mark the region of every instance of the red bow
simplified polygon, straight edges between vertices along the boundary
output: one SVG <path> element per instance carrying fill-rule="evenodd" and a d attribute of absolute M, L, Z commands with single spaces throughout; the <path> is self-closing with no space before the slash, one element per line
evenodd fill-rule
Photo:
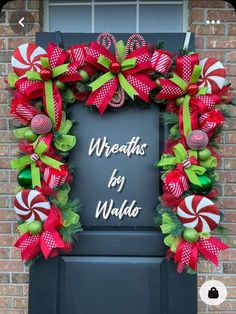
<path fill-rule="evenodd" d="M 55 82 L 57 80 L 61 82 L 66 82 L 77 81 L 81 80 L 81 76 L 77 71 L 80 61 L 78 60 L 71 63 L 65 64 L 66 61 L 69 57 L 69 53 L 52 43 L 49 43 L 47 51 L 47 55 L 44 59 L 44 66 L 39 73 L 31 71 L 27 72 L 25 77 L 20 78 L 15 84 L 16 88 L 30 99 L 35 99 L 41 97 L 43 97 L 45 111 L 54 123 L 54 127 L 56 131 L 60 127 L 62 116 L 62 100 L 60 92 Z M 52 102 L 52 107 L 49 107 L 51 102 Z M 49 103 L 49 95 L 51 100 Z"/>
<path fill-rule="evenodd" d="M 60 211 L 56 207 L 52 206 L 50 210 L 50 213 L 47 219 L 44 223 L 44 229 L 41 234 L 33 235 L 31 233 L 27 232 L 20 237 L 16 242 L 14 246 L 20 249 L 22 258 L 23 261 L 32 259 L 36 257 L 41 250 L 46 260 L 50 255 L 54 255 L 57 248 L 64 249 L 65 245 L 61 238 L 61 237 L 57 230 L 59 228 L 62 226 L 62 217 Z"/>
<path fill-rule="evenodd" d="M 171 193 L 174 198 L 176 198 L 180 197 L 183 193 L 184 192 L 189 189 L 189 186 L 187 178 L 183 171 L 177 170 L 173 170 L 166 174 L 166 175 L 163 181 L 164 182 L 164 186 L 167 192 Z"/>
<path fill-rule="evenodd" d="M 192 130 L 198 129 L 198 113 L 204 113 L 213 109 L 216 104 L 220 102 L 220 96 L 213 94 L 206 94 L 208 95 L 199 94 L 198 80 L 200 73 L 200 68 L 197 69 L 196 66 L 199 67 L 198 54 L 194 54 L 181 56 L 176 58 L 176 72 L 174 78 L 170 79 L 158 79 L 159 84 L 162 88 L 158 95 L 157 94 L 156 99 L 173 99 L 178 98 L 182 96 L 188 96 L 188 103 L 190 107 L 190 114 L 191 126 Z M 183 105 L 184 99 L 179 99 L 182 100 L 181 106 L 179 112 L 179 125 L 181 134 L 183 137 L 187 135 L 184 132 L 184 124 L 185 122 L 183 116 Z"/>
<path fill-rule="evenodd" d="M 151 69 L 151 64 L 149 52 L 147 47 L 141 47 L 135 50 L 126 56 L 124 56 L 124 62 L 132 59 L 136 59 L 136 63 L 131 67 L 127 69 L 120 62 L 119 58 L 115 56 L 106 48 L 95 42 L 92 42 L 86 60 L 90 64 L 97 69 L 108 74 L 109 72 L 114 75 L 102 84 L 92 92 L 86 103 L 88 105 L 96 105 L 101 113 L 103 113 L 116 91 L 119 85 L 133 98 L 134 94 L 130 95 L 127 91 L 124 84 L 129 85 L 136 95 L 148 103 L 149 96 L 149 92 L 156 87 L 156 83 L 151 80 L 148 76 L 147 71 Z M 100 63 L 100 57 L 104 57 L 107 61 L 108 65 L 106 66 Z M 121 74 L 123 79 L 119 79 L 119 74 Z"/>
<path fill-rule="evenodd" d="M 175 262 L 178 263 L 178 269 L 179 273 L 185 266 L 189 266 L 194 270 L 196 271 L 198 258 L 198 253 L 200 253 L 204 258 L 209 260 L 217 266 L 218 266 L 218 253 L 230 247 L 214 237 L 207 238 L 209 239 L 199 238 L 198 242 L 193 243 L 189 243 L 184 240 L 179 244 L 175 255 Z"/>

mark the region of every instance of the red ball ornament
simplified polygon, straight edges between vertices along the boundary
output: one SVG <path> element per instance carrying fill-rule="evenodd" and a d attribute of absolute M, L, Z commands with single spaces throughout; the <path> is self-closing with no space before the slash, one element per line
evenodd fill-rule
<path fill-rule="evenodd" d="M 190 84 L 189 84 L 187 88 L 187 93 L 192 96 L 193 96 L 198 93 L 199 88 L 197 84 L 192 84 L 194 83 Z"/>
<path fill-rule="evenodd" d="M 121 68 L 121 67 L 120 63 L 116 62 L 112 62 L 110 66 L 110 71 L 114 74 L 118 74 L 120 72 Z"/>
<path fill-rule="evenodd" d="M 52 127 L 52 123 L 49 117 L 45 115 L 41 114 L 37 115 L 31 120 L 31 127 L 34 132 L 38 134 L 43 135 L 49 133 Z"/>
<path fill-rule="evenodd" d="M 189 135 L 186 140 L 188 147 L 194 150 L 201 150 L 205 148 L 208 144 L 209 140 L 207 135 L 204 131 L 200 130 L 193 130 Z"/>
<path fill-rule="evenodd" d="M 51 80 L 52 78 L 52 72 L 51 70 L 47 68 L 43 68 L 40 72 L 40 74 L 41 78 L 45 81 Z"/>

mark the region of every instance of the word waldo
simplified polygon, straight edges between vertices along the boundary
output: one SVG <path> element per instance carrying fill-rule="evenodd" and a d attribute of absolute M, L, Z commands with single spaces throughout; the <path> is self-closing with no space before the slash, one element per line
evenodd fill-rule
<path fill-rule="evenodd" d="M 110 145 L 106 137 L 103 137 L 103 139 L 99 138 L 96 140 L 92 138 L 89 146 L 88 155 L 91 156 L 95 153 L 99 157 L 109 157 L 113 154 L 121 153 L 127 155 L 127 157 L 131 157 L 132 155 L 141 156 L 145 156 L 147 147 L 149 146 L 145 143 L 140 145 L 141 139 L 140 137 L 132 137 L 130 141 L 128 141 L 126 145 L 122 145 L 116 144 Z M 134 218 L 138 216 L 138 215 L 142 209 L 142 207 L 137 206 L 137 201 L 133 200 L 130 205 L 128 200 L 123 201 L 120 207 L 115 206 L 114 201 L 111 199 L 103 202 L 100 199 L 98 202 L 95 213 L 95 218 L 98 219 L 101 217 L 106 220 L 111 216 L 114 216 L 121 220 L 126 216 L 130 218 Z M 115 188 L 118 193 L 121 193 L 123 190 L 127 181 L 125 176 L 118 175 L 118 169 L 114 169 L 112 173 L 108 182 L 107 188 L 111 189 Z"/>

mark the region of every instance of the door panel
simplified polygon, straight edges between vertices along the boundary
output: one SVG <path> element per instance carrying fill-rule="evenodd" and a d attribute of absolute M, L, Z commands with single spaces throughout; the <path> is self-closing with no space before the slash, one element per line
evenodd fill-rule
<path fill-rule="evenodd" d="M 43 305 L 43 314 L 151 314 L 176 314 L 178 308 L 178 314 L 196 314 L 197 310 L 196 276 L 177 273 L 173 262 L 166 262 L 165 255 L 166 248 L 163 242 L 163 235 L 154 228 L 153 221 L 155 206 L 158 202 L 159 190 L 159 171 L 152 165 L 158 159 L 164 143 L 164 126 L 160 123 L 158 106 L 152 106 L 148 109 L 142 111 L 136 107 L 126 110 L 109 110 L 103 116 L 86 108 L 80 103 L 73 103 L 70 113 L 71 118 L 79 121 L 79 125 L 73 129 L 78 139 L 77 147 L 71 152 L 69 161 L 76 166 L 72 191 L 73 197 L 80 197 L 82 204 L 81 218 L 85 231 L 78 235 L 78 244 L 72 252 L 62 253 L 59 257 L 51 258 L 46 262 L 42 260 L 38 261 L 30 270 L 30 287 L 29 314 L 41 314 Z M 146 158 L 130 158 L 119 155 L 110 158 L 88 157 L 88 144 L 92 137 L 106 136 L 112 144 L 116 143 L 123 144 L 133 136 L 140 136 L 149 146 Z M 136 199 L 144 207 L 136 219 L 126 217 L 122 220 L 112 217 L 106 220 L 94 218 L 96 202 L 100 200 L 113 199 L 118 206 L 123 199 Z M 98 34 L 79 34 L 37 33 L 36 40 L 39 45 L 46 48 L 49 42 L 62 43 L 66 49 L 72 45 L 96 40 Z M 144 34 L 145 39 L 152 44 L 160 40 L 165 41 L 165 48 L 173 52 L 178 52 L 184 41 L 185 34 Z M 106 189 L 105 185 L 113 168 L 119 169 L 120 175 L 127 176 L 127 185 L 122 193 Z M 130 34 L 116 34 L 116 38 L 127 40 Z M 190 44 L 190 49 L 193 48 L 193 35 Z"/>

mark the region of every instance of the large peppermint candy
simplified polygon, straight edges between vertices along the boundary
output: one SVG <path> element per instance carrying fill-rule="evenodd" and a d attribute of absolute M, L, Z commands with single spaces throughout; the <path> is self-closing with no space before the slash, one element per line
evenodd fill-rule
<path fill-rule="evenodd" d="M 23 76 L 28 71 L 35 71 L 39 72 L 42 68 L 40 59 L 41 57 L 46 55 L 46 51 L 42 48 L 32 43 L 28 43 L 26 44 L 20 45 L 13 53 L 11 61 L 12 66 L 15 73 L 19 76 Z"/>
<path fill-rule="evenodd" d="M 31 121 L 31 127 L 34 132 L 41 135 L 47 134 L 51 130 L 52 126 L 52 125 L 51 121 L 49 117 L 43 114 L 39 114 L 35 116 L 34 117 Z"/>
<path fill-rule="evenodd" d="M 202 68 L 201 77 L 199 80 L 200 86 L 198 87 L 208 87 L 208 93 L 217 93 L 222 89 L 225 84 L 226 78 L 226 72 L 221 62 L 214 58 L 210 57 L 210 58 L 201 59 L 199 63 Z"/>
<path fill-rule="evenodd" d="M 177 214 L 180 220 L 186 228 L 193 228 L 199 232 L 210 232 L 216 228 L 220 221 L 220 214 L 218 209 L 214 203 L 206 197 L 198 195 L 192 195 L 185 198 L 179 205 L 177 209 Z"/>
<path fill-rule="evenodd" d="M 200 130 L 193 130 L 189 135 L 186 140 L 188 147 L 194 150 L 200 150 L 204 148 L 208 145 L 209 140 L 207 135 L 204 131 Z"/>
<path fill-rule="evenodd" d="M 22 191 L 17 194 L 14 200 L 14 208 L 19 217 L 23 220 L 29 222 L 31 222 L 35 220 L 44 221 L 46 220 L 49 214 L 50 210 L 50 204 L 44 196 L 39 192 L 35 190 L 34 190 L 27 189 Z"/>

